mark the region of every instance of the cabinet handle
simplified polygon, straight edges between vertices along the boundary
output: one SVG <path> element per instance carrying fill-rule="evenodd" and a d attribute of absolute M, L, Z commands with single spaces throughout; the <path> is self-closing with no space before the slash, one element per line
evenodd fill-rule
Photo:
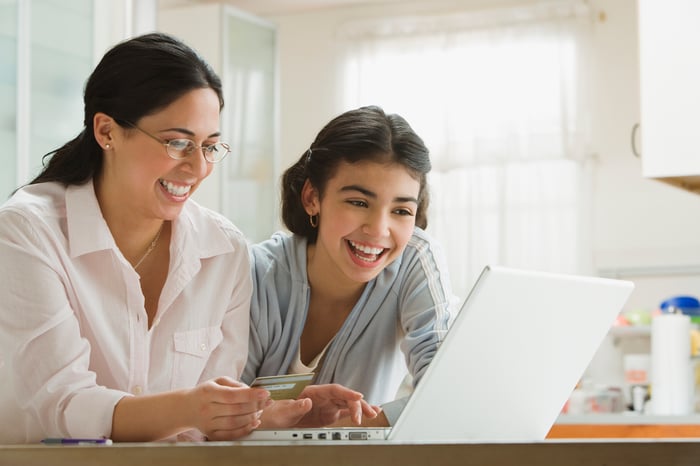
<path fill-rule="evenodd" d="M 634 156 L 638 158 L 641 158 L 641 153 L 638 151 L 636 141 L 636 136 L 640 126 L 640 123 L 635 123 L 632 128 L 631 133 L 631 149 Z"/>

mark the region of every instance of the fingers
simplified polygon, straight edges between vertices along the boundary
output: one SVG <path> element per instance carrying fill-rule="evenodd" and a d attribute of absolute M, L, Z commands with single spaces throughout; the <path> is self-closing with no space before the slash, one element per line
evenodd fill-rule
<path fill-rule="evenodd" d="M 262 388 L 248 388 L 248 386 L 227 377 L 221 377 L 212 381 L 203 383 L 203 389 L 208 395 L 211 401 L 225 404 L 240 403 L 256 403 L 259 405 L 269 399 L 270 393 L 266 390 Z M 258 406 L 252 410 L 263 409 Z"/>
<path fill-rule="evenodd" d="M 296 400 L 292 400 L 288 408 L 288 415 L 290 418 L 296 418 L 296 421 L 290 425 L 295 424 L 312 409 L 313 403 L 311 399 L 305 398 L 307 399 Z"/>
<path fill-rule="evenodd" d="M 361 400 L 363 397 L 362 393 L 350 389 L 339 384 L 324 384 L 320 385 L 308 385 L 301 393 L 299 398 L 308 397 L 314 399 L 319 397 L 331 399 L 340 399 L 348 401 L 354 401 Z"/>
<path fill-rule="evenodd" d="M 231 431 L 243 428 L 256 428 L 260 423 L 260 419 L 262 412 L 262 410 L 246 414 L 240 414 L 224 415 L 218 416 L 212 419 L 208 426 L 209 430 Z"/>
<path fill-rule="evenodd" d="M 205 402 L 201 413 L 203 417 L 211 420 L 211 422 L 230 422 L 225 419 L 232 418 L 241 418 L 234 425 L 226 424 L 220 428 L 237 428 L 244 424 L 260 417 L 260 413 L 273 402 L 270 398 L 262 399 L 260 393 L 244 393 L 254 391 L 250 389 L 235 389 L 240 392 L 233 394 L 224 394 L 209 400 L 209 402 Z"/>
<path fill-rule="evenodd" d="M 365 416 L 370 419 L 374 419 L 382 409 L 377 406 L 373 406 L 368 403 L 364 400 L 358 400 L 360 401 L 347 402 L 347 410 L 353 422 L 358 425 L 362 425 L 362 416 Z"/>
<path fill-rule="evenodd" d="M 259 419 L 261 412 L 274 402 L 270 399 L 263 402 L 241 403 L 217 403 L 219 402 L 212 403 L 212 420 L 221 417 L 251 415 L 256 415 Z"/>
<path fill-rule="evenodd" d="M 362 402 L 362 411 L 363 415 L 369 418 L 375 418 L 381 411 L 381 407 L 375 405 L 371 405 L 365 401 L 363 399 Z"/>
<path fill-rule="evenodd" d="M 212 380 L 219 385 L 231 387 L 236 388 L 250 388 L 244 383 L 236 380 L 230 377 L 226 376 L 222 376 Z"/>
<path fill-rule="evenodd" d="M 358 401 L 347 402 L 347 411 L 350 416 L 352 421 L 357 425 L 362 425 L 362 417 L 365 416 L 370 419 L 376 418 L 378 411 L 372 406 L 364 400 L 360 400 Z"/>
<path fill-rule="evenodd" d="M 329 386 L 330 388 L 329 393 L 332 397 L 344 399 L 350 401 L 358 401 L 363 398 L 363 394 L 359 392 L 350 389 L 344 386 L 337 384 L 330 384 Z"/>
<path fill-rule="evenodd" d="M 270 407 L 266 408 L 263 412 L 262 421 L 263 428 L 288 428 L 297 425 L 311 410 L 313 405 L 311 400 L 307 398 L 300 400 L 282 400 L 273 402 Z"/>
<path fill-rule="evenodd" d="M 362 420 L 363 407 L 361 401 L 351 401 L 347 403 L 347 407 L 350 413 L 351 418 L 354 423 L 361 426 Z"/>
<path fill-rule="evenodd" d="M 350 389 L 338 384 L 323 384 L 321 385 L 312 385 L 305 388 L 300 395 L 300 397 L 309 397 L 313 402 L 313 409 L 314 413 L 304 419 L 303 423 L 313 423 L 319 425 L 325 425 L 334 422 L 340 418 L 349 417 L 349 422 L 356 425 L 362 425 L 363 415 L 370 419 L 374 419 L 377 415 L 378 411 L 363 399 L 363 395 L 359 392 Z"/>
<path fill-rule="evenodd" d="M 261 412 L 272 403 L 268 391 L 260 388 L 249 388 L 243 384 L 227 377 L 221 377 L 203 383 L 193 390 L 198 406 L 195 411 L 196 426 L 211 439 L 230 439 L 245 435 L 260 425 Z"/>
<path fill-rule="evenodd" d="M 208 440 L 213 441 L 224 441 L 233 440 L 249 434 L 260 425 L 260 419 L 253 422 L 239 427 L 228 429 L 222 429 L 212 430 L 206 433 L 205 433 Z"/>

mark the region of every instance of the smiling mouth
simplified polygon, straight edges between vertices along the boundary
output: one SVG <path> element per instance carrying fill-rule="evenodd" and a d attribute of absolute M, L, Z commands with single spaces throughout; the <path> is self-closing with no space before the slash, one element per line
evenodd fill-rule
<path fill-rule="evenodd" d="M 365 262 L 370 263 L 376 262 L 379 258 L 383 256 L 386 251 L 388 251 L 388 248 L 380 248 L 368 246 L 348 240 L 347 241 L 350 249 L 354 256 L 361 260 Z"/>
<path fill-rule="evenodd" d="M 181 197 L 187 195 L 190 191 L 192 185 L 177 185 L 165 180 L 161 179 L 160 178 L 159 182 L 165 189 L 166 191 L 174 196 Z"/>

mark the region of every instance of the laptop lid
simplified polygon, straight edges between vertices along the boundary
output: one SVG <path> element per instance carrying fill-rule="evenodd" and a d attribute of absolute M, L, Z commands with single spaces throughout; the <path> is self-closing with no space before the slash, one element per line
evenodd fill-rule
<path fill-rule="evenodd" d="M 389 435 L 388 439 L 404 441 L 533 441 L 543 440 L 584 372 L 635 286 L 629 281 L 539 272 L 501 267 L 487 266 L 479 277 L 440 348 Z"/>
<path fill-rule="evenodd" d="M 339 428 L 259 430 L 240 440 L 355 440 L 434 441 L 542 441 L 634 288 L 632 282 L 603 278 L 556 274 L 487 265 L 480 275 L 457 315 L 446 337 L 393 427 L 388 429 Z"/>

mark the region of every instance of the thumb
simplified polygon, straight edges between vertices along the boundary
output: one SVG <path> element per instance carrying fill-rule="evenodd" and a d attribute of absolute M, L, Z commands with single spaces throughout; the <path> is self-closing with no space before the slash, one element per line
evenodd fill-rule
<path fill-rule="evenodd" d="M 302 399 L 293 400 L 294 408 L 301 414 L 305 413 L 311 410 L 313 403 L 311 399 L 309 398 L 300 398 Z"/>
<path fill-rule="evenodd" d="M 222 376 L 215 379 L 214 380 L 217 384 L 230 387 L 237 388 L 248 388 L 247 385 L 232 378 L 227 376 Z"/>

